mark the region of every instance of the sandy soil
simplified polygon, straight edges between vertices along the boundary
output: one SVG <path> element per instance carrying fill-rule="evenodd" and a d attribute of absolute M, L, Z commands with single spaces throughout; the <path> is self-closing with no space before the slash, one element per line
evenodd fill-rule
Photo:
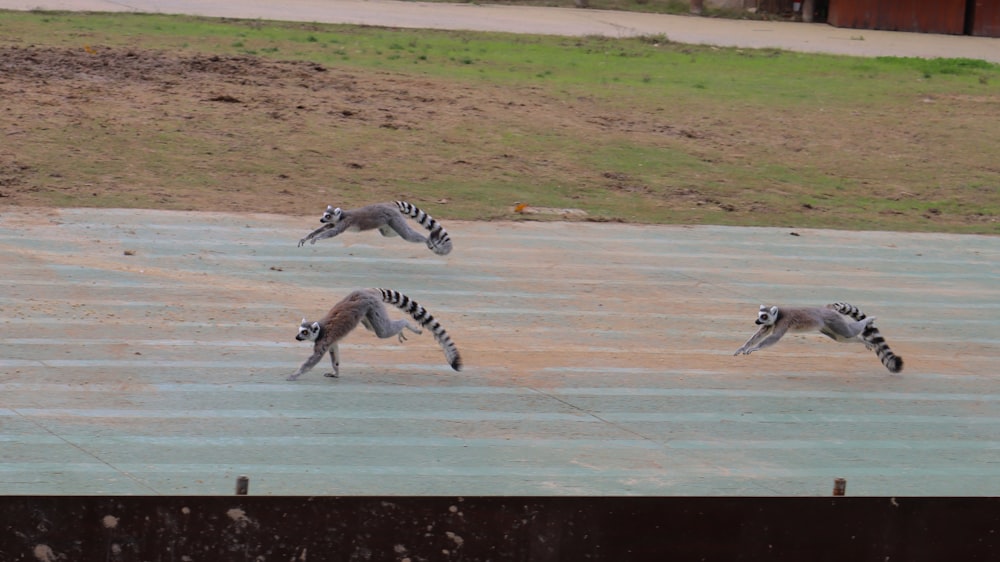
<path fill-rule="evenodd" d="M 848 181 L 876 182 L 893 201 L 911 196 L 909 174 L 936 161 L 949 161 L 946 171 L 935 163 L 933 173 L 990 177 L 995 170 L 978 158 L 977 128 L 988 127 L 983 116 L 991 100 L 949 100 L 953 113 L 965 116 L 946 131 L 909 126 L 866 130 L 865 142 L 841 142 L 858 135 L 857 124 L 819 115 L 769 117 L 765 115 L 708 115 L 636 115 L 635 111 L 579 96 L 570 101 L 538 88 L 466 84 L 378 71 L 359 73 L 309 62 L 279 61 L 249 56 L 217 56 L 98 46 L 59 48 L 19 44 L 0 47 L 0 162 L 0 203 L 25 206 L 110 207 L 237 212 L 263 212 L 311 217 L 332 201 L 347 207 L 388 199 L 451 205 L 450 218 L 513 218 L 509 210 L 519 196 L 509 177 L 523 177 L 547 186 L 576 180 L 589 204 L 597 200 L 586 189 L 608 193 L 615 206 L 606 219 L 629 220 L 635 202 L 676 211 L 692 222 L 723 213 L 738 222 L 759 213 L 806 213 L 821 226 L 855 220 L 849 209 L 831 211 L 821 206 L 778 208 L 768 203 L 769 189 L 763 186 L 722 197 L 710 187 L 731 177 L 675 176 L 657 184 L 614 169 L 595 170 L 566 150 L 540 151 L 498 137 L 528 124 L 574 139 L 628 137 L 655 147 L 681 145 L 688 154 L 740 168 L 753 165 L 757 157 L 782 153 L 793 159 L 810 158 L 818 173 L 844 174 Z M 971 190 L 954 180 L 925 196 L 954 203 L 954 209 L 886 211 L 870 218 L 884 230 L 928 224 L 977 228 L 996 219 L 975 202 L 990 197 L 989 185 Z M 434 188 L 427 185 L 464 186 L 473 176 L 479 184 L 509 185 L 508 192 L 486 202 L 461 194 L 460 187 Z M 875 169 L 845 171 L 846 162 L 866 161 L 881 151 L 893 157 Z M 935 158 L 904 167 L 897 155 L 925 151 Z M 954 127 L 970 127 L 964 141 L 935 142 Z M 818 126 L 830 133 L 835 152 L 809 133 Z M 919 117 L 914 123 L 932 122 L 938 115 L 921 105 Z M 419 143 L 438 143 L 424 151 Z"/>
<path fill-rule="evenodd" d="M 387 72 L 366 72 L 363 76 L 309 62 L 275 61 L 249 56 L 175 56 L 162 51 L 92 47 L 70 49 L 15 46 L 0 48 L 0 98 L 5 99 L 0 128 L 12 142 L 0 149 L 0 201 L 23 206 L 88 206 L 87 198 L 102 198 L 95 206 L 161 208 L 178 210 L 260 212 L 311 216 L 317 214 L 315 189 L 330 189 L 342 205 L 370 203 L 364 187 L 385 189 L 378 170 L 382 162 L 405 159 L 405 146 L 389 149 L 364 142 L 374 131 L 434 128 L 442 132 L 476 123 L 500 122 L 515 112 L 521 121 L 548 123 L 553 127 L 583 127 L 595 134 L 611 132 L 683 136 L 693 133 L 656 122 L 638 123 L 628 115 L 579 100 L 573 106 L 529 92 L 482 85 L 463 87 Z M 484 165 L 493 169 L 558 166 L 566 163 L 523 162 L 523 155 L 502 155 Z M 60 162 L 43 149 L 48 138 L 74 136 L 77 147 Z M 462 160 L 459 149 L 456 159 L 426 162 L 422 173 L 452 173 L 472 163 Z M 628 192 L 647 189 L 628 178 L 608 174 L 606 188 Z M 328 130 L 335 139 L 355 139 L 347 150 L 317 145 L 317 130 Z M 402 190 L 393 196 L 420 202 Z M 196 172 L 181 178 L 187 168 Z"/>

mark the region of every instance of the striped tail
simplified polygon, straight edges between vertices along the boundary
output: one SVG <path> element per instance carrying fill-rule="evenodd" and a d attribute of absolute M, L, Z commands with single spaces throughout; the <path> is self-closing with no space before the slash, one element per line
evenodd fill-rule
<path fill-rule="evenodd" d="M 391 289 L 377 288 L 373 289 L 380 292 L 383 302 L 391 304 L 406 312 L 423 327 L 431 330 L 436 340 L 442 348 L 451 367 L 457 371 L 461 371 L 462 361 L 458 349 L 446 331 L 423 306 L 399 292 Z"/>
<path fill-rule="evenodd" d="M 863 320 L 868 317 L 858 308 L 851 304 L 843 302 L 838 302 L 836 303 L 826 305 L 826 308 L 828 308 L 850 317 L 858 321 Z"/>
<path fill-rule="evenodd" d="M 874 324 L 870 322 L 860 336 L 868 349 L 874 349 L 879 358 L 882 363 L 890 372 L 895 373 L 902 371 L 904 362 L 902 358 L 894 354 Z M 856 320 L 862 320 L 866 318 L 865 314 L 855 306 L 848 303 L 840 302 L 827 305 L 827 307 Z"/>
<path fill-rule="evenodd" d="M 447 255 L 452 249 L 452 242 L 449 235 L 442 225 L 425 212 L 410 203 L 403 201 L 395 201 L 396 205 L 402 213 L 413 218 L 420 224 L 430 232 L 427 243 L 428 248 L 438 255 Z"/>

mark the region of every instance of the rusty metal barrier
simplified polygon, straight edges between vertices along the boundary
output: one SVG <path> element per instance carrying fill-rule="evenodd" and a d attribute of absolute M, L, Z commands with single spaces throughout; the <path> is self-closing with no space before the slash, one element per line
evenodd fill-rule
<path fill-rule="evenodd" d="M 996 560 L 1000 558 L 1000 498 L 898 498 L 550 497 L 317 497 L 192 496 L 186 497 L 98 496 L 8 496 L 0 499 L 0 560 L 191 560 L 231 561 L 262 560 L 574 560 L 795 560 L 881 561 Z"/>

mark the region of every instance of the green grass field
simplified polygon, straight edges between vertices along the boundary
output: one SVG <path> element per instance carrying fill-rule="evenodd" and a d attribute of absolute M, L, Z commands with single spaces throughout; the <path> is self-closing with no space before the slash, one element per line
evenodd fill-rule
<path fill-rule="evenodd" d="M 391 199 L 404 194 L 418 201 L 449 201 L 435 216 L 471 219 L 513 218 L 508 209 L 513 202 L 582 209 L 595 219 L 650 223 L 761 225 L 1000 234 L 1000 66 L 973 60 L 872 59 L 677 44 L 662 36 L 627 39 L 557 37 L 135 15 L 0 12 L 0 47 L 155 51 L 179 58 L 210 54 L 314 62 L 363 82 L 411 82 L 430 91 L 469 92 L 467 105 L 481 110 L 438 114 L 440 122 L 415 121 L 404 127 L 312 120 L 291 132 L 257 115 L 202 116 L 197 123 L 147 134 L 151 116 L 131 115 L 133 128 L 99 135 L 87 124 L 116 106 L 95 99 L 78 132 L 30 126 L 31 102 L 22 95 L 35 90 L 0 72 L 0 92 L 7 105 L 0 124 L 8 132 L 0 156 L 40 171 L 30 178 L 31 204 L 189 208 L 180 197 L 124 196 L 107 187 L 108 179 L 172 193 L 214 192 L 224 187 L 226 166 L 265 195 L 289 156 L 249 148 L 226 161 L 220 127 L 298 147 L 315 146 L 362 166 L 330 168 L 330 159 L 299 158 L 293 177 L 300 185 L 280 188 L 301 199 L 298 189 L 326 182 L 344 186 L 334 193 L 345 204 Z M 97 186 L 86 198 L 60 188 L 70 181 Z M 125 151 L 135 155 L 127 168 L 114 157 Z M 86 145 L 87 161 L 66 161 Z M 61 167 L 54 180 L 42 171 Z"/>

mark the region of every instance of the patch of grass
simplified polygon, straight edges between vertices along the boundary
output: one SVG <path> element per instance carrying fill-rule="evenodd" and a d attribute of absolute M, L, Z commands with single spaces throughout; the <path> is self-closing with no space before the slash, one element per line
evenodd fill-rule
<path fill-rule="evenodd" d="M 979 74 L 984 71 L 995 71 L 995 65 L 987 61 L 977 59 L 949 58 L 928 59 L 912 57 L 877 57 L 876 60 L 884 64 L 908 68 L 920 73 L 927 77 L 940 74 L 959 75 Z"/>
<path fill-rule="evenodd" d="M 8 136 L 6 150 L 54 167 L 67 166 L 63 176 L 106 178 L 116 185 L 150 181 L 163 196 L 135 195 L 133 205 L 178 205 L 187 190 L 225 190 L 231 179 L 287 176 L 287 153 L 250 144 L 255 134 L 276 146 L 317 147 L 365 165 L 336 169 L 345 191 L 376 200 L 395 198 L 401 184 L 416 197 L 434 201 L 447 192 L 450 202 L 442 217 L 493 218 L 516 199 L 546 206 L 582 208 L 596 216 L 642 222 L 711 223 L 1000 233 L 1000 174 L 995 153 L 1000 139 L 1000 66 L 964 59 L 859 58 L 675 44 L 664 36 L 628 38 L 527 36 L 495 33 L 451 32 L 129 14 L 89 14 L 0 12 L 0 45 L 44 45 L 80 50 L 87 46 L 157 50 L 179 56 L 251 54 L 274 60 L 308 60 L 363 82 L 389 76 L 398 81 L 433 83 L 442 93 L 484 91 L 480 98 L 462 94 L 449 109 L 468 116 L 403 122 L 339 115 L 340 107 L 323 108 L 326 121 L 279 128 L 280 119 L 251 117 L 236 111 L 223 117 L 208 113 L 176 124 L 176 132 L 155 138 L 147 129 L 163 122 L 162 116 L 137 119 L 131 138 L 115 138 L 84 127 L 80 135 Z M 293 183 L 322 182 L 330 173 L 329 157 L 311 156 L 302 148 Z M 141 167 L 110 157 L 93 169 L 65 158 L 87 142 L 89 155 L 135 153 Z M 87 196 L 75 198 L 75 204 L 123 205 L 127 198 Z M 232 130 L 247 142 L 219 141 L 217 131 Z M 25 126 L 0 113 L 0 126 L 17 131 Z M 198 99 L 184 111 L 205 109 Z M 251 181 L 254 189 L 267 190 L 263 181 Z M 0 93 L 12 95 L 0 76 Z M 485 112 L 487 104 L 510 108 Z M 280 180 L 271 189 L 286 189 Z"/>

